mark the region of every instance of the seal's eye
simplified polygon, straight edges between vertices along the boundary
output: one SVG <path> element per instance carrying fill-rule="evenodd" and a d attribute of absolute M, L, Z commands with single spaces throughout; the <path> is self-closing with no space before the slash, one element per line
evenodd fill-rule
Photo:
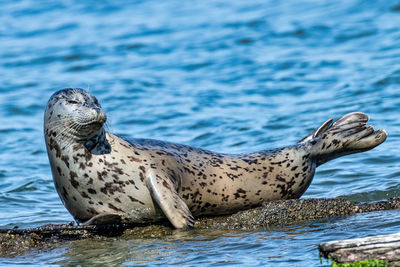
<path fill-rule="evenodd" d="M 66 101 L 70 104 L 78 104 L 78 102 L 74 100 L 68 100 Z"/>

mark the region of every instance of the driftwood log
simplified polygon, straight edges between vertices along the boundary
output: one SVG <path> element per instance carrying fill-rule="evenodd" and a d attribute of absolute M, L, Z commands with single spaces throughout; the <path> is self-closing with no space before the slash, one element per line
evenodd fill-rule
<path fill-rule="evenodd" d="M 243 230 L 258 229 L 276 225 L 286 225 L 300 222 L 323 219 L 338 216 L 350 216 L 359 213 L 386 210 L 400 209 L 400 198 L 394 198 L 383 201 L 371 203 L 357 203 L 346 200 L 342 198 L 333 198 L 329 199 L 307 199 L 285 200 L 266 202 L 260 207 L 238 212 L 228 216 L 223 216 L 203 218 L 197 218 L 194 228 L 199 229 L 220 229 L 224 230 L 237 229 Z M 129 224 L 122 221 L 112 225 L 104 225 L 98 226 L 90 225 L 86 226 L 70 224 L 44 225 L 40 227 L 25 229 L 0 229 L 0 256 L 11 256 L 20 255 L 33 248 L 43 249 L 47 247 L 52 247 L 61 242 L 91 238 L 104 238 L 107 236 L 123 236 L 129 238 L 147 238 L 162 237 L 176 231 L 167 222 L 158 224 Z"/>
<path fill-rule="evenodd" d="M 382 260 L 389 263 L 392 266 L 400 266 L 400 233 L 393 234 L 374 236 L 368 237 L 327 242 L 319 244 L 320 255 L 326 258 L 329 258 L 339 263 L 349 263 L 373 259 Z"/>

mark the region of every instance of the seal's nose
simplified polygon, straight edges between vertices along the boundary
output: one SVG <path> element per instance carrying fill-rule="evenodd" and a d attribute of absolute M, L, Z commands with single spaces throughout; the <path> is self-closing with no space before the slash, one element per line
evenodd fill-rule
<path fill-rule="evenodd" d="M 97 116 L 98 121 L 104 124 L 106 122 L 107 118 L 106 114 L 99 108 L 96 108 Z"/>

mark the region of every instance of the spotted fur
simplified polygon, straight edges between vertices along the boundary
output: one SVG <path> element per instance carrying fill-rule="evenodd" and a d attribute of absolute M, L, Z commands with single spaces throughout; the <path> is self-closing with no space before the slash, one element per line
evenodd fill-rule
<path fill-rule="evenodd" d="M 81 89 L 65 89 L 55 93 L 50 99 L 46 108 L 44 129 L 47 151 L 57 192 L 67 209 L 78 222 L 92 221 L 100 215 L 117 214 L 127 221 L 134 222 L 156 221 L 167 217 L 175 227 L 180 228 L 193 225 L 193 216 L 225 214 L 260 205 L 263 201 L 298 198 L 306 191 L 311 182 L 317 166 L 336 157 L 368 150 L 382 143 L 387 138 L 384 130 L 375 131 L 370 127 L 365 127 L 368 117 L 361 113 L 350 113 L 340 118 L 332 124 L 332 119 L 321 126 L 318 130 L 295 145 L 273 150 L 268 150 L 245 154 L 228 155 L 183 145 L 148 139 L 128 139 L 106 132 L 103 125 L 107 119 L 95 97 Z"/>

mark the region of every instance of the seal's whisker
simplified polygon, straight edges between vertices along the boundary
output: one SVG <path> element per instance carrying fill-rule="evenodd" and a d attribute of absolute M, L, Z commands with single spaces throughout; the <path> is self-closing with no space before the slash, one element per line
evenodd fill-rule
<path fill-rule="evenodd" d="M 49 123 L 48 127 L 50 128 L 54 126 L 64 126 L 64 124 L 68 121 L 66 120 L 58 120 L 60 121 L 55 121 L 51 123 Z"/>
<path fill-rule="evenodd" d="M 113 133 L 112 127 L 110 122 L 108 121 L 106 121 L 103 127 L 104 127 L 105 130 L 110 133 Z"/>
<path fill-rule="evenodd" d="M 58 133 L 58 131 L 60 128 L 61 130 L 63 126 L 59 124 L 54 125 L 53 127 L 49 127 L 48 130 L 50 132 L 55 132 L 57 136 Z"/>
<path fill-rule="evenodd" d="M 48 132 L 53 132 L 55 133 L 55 137 L 57 137 L 62 133 L 68 131 L 68 129 L 66 129 L 65 125 L 56 125 L 48 130 L 50 131 Z"/>
<path fill-rule="evenodd" d="M 70 138 L 71 128 L 67 127 L 66 126 L 63 130 L 58 132 L 56 136 L 57 137 L 59 137 L 60 141 L 62 141 L 68 138 Z"/>
<path fill-rule="evenodd" d="M 56 120 L 58 121 L 54 121 L 47 124 L 47 127 L 50 131 L 50 128 L 53 128 L 51 127 L 61 125 L 65 122 L 62 120 Z"/>
<path fill-rule="evenodd" d="M 62 146 L 64 149 L 68 147 L 74 143 L 74 139 L 73 136 L 75 136 L 77 132 L 78 133 L 81 126 L 78 124 L 74 122 L 73 122 L 69 125 L 71 126 L 66 128 L 69 130 L 65 132 L 69 134 L 66 134 L 64 135 L 60 142 L 61 144 L 62 142 Z"/>
<path fill-rule="evenodd" d="M 61 134 L 60 142 L 64 143 L 66 140 L 70 139 L 73 141 L 72 135 L 73 136 L 74 136 L 78 130 L 79 126 L 80 125 L 75 122 L 70 120 L 69 121 L 65 121 L 60 127 L 63 127 L 63 131 L 58 132 L 56 136 L 60 136 Z"/>
<path fill-rule="evenodd" d="M 70 124 L 71 134 L 72 132 L 75 136 L 78 132 L 79 134 L 79 132 L 82 127 L 79 123 L 73 122 Z"/>
<path fill-rule="evenodd" d="M 56 132 L 56 135 L 60 134 L 57 131 L 61 128 L 67 128 L 68 125 L 71 120 L 67 118 L 65 118 L 55 121 L 49 123 L 48 126 L 47 125 L 49 131 L 51 131 Z"/>

